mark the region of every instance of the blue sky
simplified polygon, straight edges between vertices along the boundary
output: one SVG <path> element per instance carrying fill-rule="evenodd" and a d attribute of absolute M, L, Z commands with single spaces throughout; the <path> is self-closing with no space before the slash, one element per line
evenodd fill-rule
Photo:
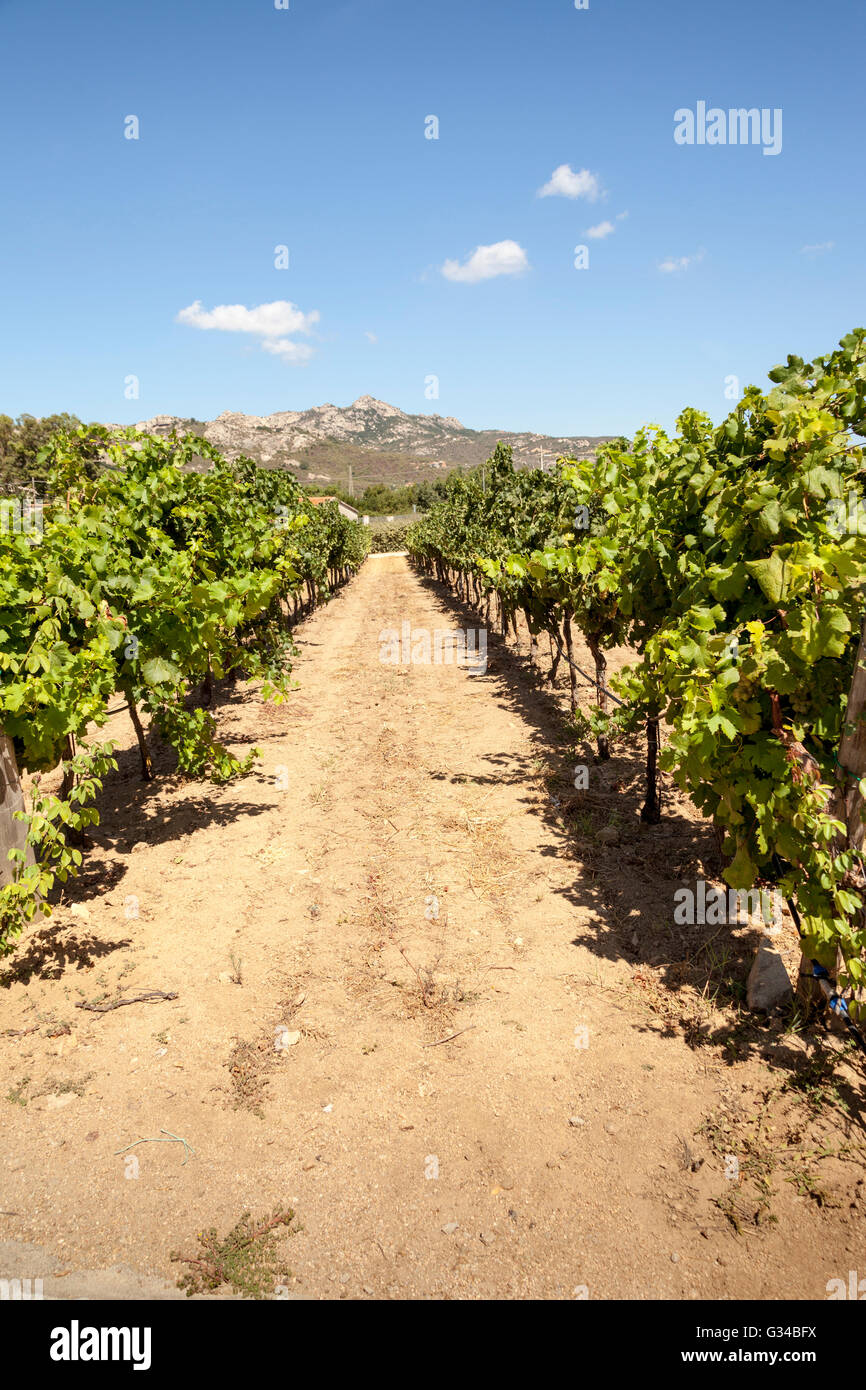
<path fill-rule="evenodd" d="M 865 320 L 862 74 L 866 7 L 850 0 L 726 0 L 593 0 L 580 12 L 567 0 L 291 0 L 287 11 L 268 0 L 153 0 L 133 6 L 112 0 L 0 0 L 0 150 L 6 192 L 0 235 L 0 412 L 44 414 L 59 410 L 125 423 L 164 413 L 211 418 L 226 408 L 259 415 L 374 395 L 409 411 L 456 416 L 469 426 L 572 434 L 631 433 L 645 420 L 669 425 L 685 404 L 724 415 L 726 377 L 764 384 L 767 369 L 790 352 L 815 355 Z M 782 108 L 782 150 L 766 156 L 759 145 L 677 145 L 673 113 L 701 102 L 717 108 Z M 507 272 L 483 280 L 442 274 L 447 261 L 464 267 L 478 248 L 512 242 L 473 261 Z M 276 304 L 296 307 L 232 316 L 219 308 Z M 277 245 L 289 246 L 289 269 L 274 268 Z M 128 115 L 139 117 L 139 140 L 123 136 Z M 589 246 L 588 269 L 573 266 L 579 244 Z M 424 138 L 429 115 L 439 118 L 439 140 Z M 537 195 L 562 165 L 557 194 Z M 129 376 L 138 377 L 139 399 L 124 396 Z M 424 395 L 435 375 L 439 399 Z"/>

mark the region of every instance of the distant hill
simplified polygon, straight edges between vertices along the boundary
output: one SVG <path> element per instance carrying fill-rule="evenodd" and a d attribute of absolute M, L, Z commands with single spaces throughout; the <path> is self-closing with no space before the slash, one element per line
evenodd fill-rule
<path fill-rule="evenodd" d="M 138 425 L 140 430 L 160 435 L 190 431 L 202 435 L 230 458 L 245 453 L 265 467 L 291 469 L 302 482 L 319 482 L 346 486 L 350 465 L 356 490 L 378 482 L 394 486 L 435 478 L 458 464 L 468 468 L 486 461 L 499 441 L 513 446 L 515 462 L 519 467 L 538 466 L 542 457 L 548 465 L 560 454 L 580 458 L 590 456 L 607 437 L 584 436 L 558 437 L 496 430 L 472 431 L 450 416 L 407 414 L 393 406 L 366 395 L 345 408 L 328 404 L 305 411 L 279 412 L 263 418 L 227 411 L 211 422 L 172 416 L 157 416 Z"/>

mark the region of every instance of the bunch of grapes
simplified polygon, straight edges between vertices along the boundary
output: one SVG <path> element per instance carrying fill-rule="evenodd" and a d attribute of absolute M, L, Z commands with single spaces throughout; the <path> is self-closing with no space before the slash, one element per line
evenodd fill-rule
<path fill-rule="evenodd" d="M 746 675 L 741 669 L 738 682 L 734 690 L 734 698 L 738 704 L 743 704 L 754 697 L 759 688 L 758 674 Z"/>

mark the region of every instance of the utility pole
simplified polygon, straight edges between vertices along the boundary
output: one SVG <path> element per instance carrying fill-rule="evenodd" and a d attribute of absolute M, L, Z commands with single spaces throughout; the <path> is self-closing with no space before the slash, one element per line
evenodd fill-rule
<path fill-rule="evenodd" d="M 351 463 L 348 467 L 348 488 L 350 496 L 354 498 L 353 471 Z"/>

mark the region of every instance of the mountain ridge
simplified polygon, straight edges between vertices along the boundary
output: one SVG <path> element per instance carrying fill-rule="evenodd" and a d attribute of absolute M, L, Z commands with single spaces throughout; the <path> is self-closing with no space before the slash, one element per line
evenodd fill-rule
<path fill-rule="evenodd" d="M 453 417 L 409 413 L 367 394 L 345 407 L 328 402 L 302 411 L 278 411 L 264 417 L 227 410 L 211 421 L 159 414 L 136 425 L 140 430 L 162 436 L 189 431 L 200 434 L 229 457 L 246 454 L 264 467 L 290 469 L 302 480 L 342 483 L 351 467 L 359 482 L 413 483 L 458 466 L 471 467 L 485 462 L 499 441 L 512 446 L 517 467 L 530 467 L 553 461 L 558 454 L 579 458 L 589 457 L 601 442 L 613 436 L 550 436 L 528 431 L 471 430 Z"/>

